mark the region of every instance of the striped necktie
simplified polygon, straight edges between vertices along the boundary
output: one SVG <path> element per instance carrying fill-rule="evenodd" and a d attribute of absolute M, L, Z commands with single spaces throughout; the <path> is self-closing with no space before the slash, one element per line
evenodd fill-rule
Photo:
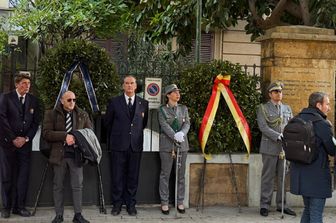
<path fill-rule="evenodd" d="M 67 133 L 71 132 L 72 128 L 72 122 L 70 113 L 67 113 L 66 116 L 65 128 Z"/>

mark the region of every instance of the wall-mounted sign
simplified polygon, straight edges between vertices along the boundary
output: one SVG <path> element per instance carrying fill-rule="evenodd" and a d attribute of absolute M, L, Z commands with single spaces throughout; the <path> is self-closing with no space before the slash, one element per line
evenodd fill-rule
<path fill-rule="evenodd" d="M 149 101 L 149 109 L 158 109 L 161 104 L 161 95 L 162 87 L 161 89 L 162 83 L 162 79 L 160 78 L 145 78 L 145 87 L 146 85 L 145 92 L 145 99 Z"/>

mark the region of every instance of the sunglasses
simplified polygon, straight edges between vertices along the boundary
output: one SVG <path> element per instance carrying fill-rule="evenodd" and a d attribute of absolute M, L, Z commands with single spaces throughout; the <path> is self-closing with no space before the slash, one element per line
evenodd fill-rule
<path fill-rule="evenodd" d="M 70 101 L 76 102 L 76 98 L 70 99 L 72 98 L 68 99 L 65 101 L 70 102 L 72 102 Z"/>

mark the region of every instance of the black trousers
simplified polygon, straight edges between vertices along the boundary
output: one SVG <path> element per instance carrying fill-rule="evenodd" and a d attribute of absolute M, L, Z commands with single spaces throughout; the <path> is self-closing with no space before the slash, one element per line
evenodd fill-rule
<path fill-rule="evenodd" d="M 139 172 L 142 152 L 134 152 L 130 149 L 127 151 L 111 151 L 111 166 L 112 188 L 112 201 L 113 205 L 117 206 L 121 206 L 122 204 L 126 204 L 127 208 L 134 207 L 136 203 L 136 194 L 138 186 Z"/>
<path fill-rule="evenodd" d="M 0 156 L 1 178 L 1 188 L 2 200 L 3 208 L 7 209 L 16 208 L 23 208 L 25 207 L 27 191 L 28 187 L 29 180 L 30 166 L 30 161 L 32 144 L 31 142 L 18 149 L 8 148 L 0 145 Z"/>

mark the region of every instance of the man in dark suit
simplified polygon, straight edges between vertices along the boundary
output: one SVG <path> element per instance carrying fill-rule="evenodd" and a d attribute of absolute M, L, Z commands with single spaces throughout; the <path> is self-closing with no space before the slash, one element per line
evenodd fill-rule
<path fill-rule="evenodd" d="M 136 201 L 136 195 L 138 184 L 139 171 L 142 151 L 143 149 L 143 131 L 146 126 L 148 118 L 148 101 L 145 100 L 135 95 L 135 91 L 137 86 L 135 77 L 129 75 L 124 78 L 123 86 L 124 94 L 116 97 L 111 100 L 108 106 L 105 123 L 110 135 L 110 140 L 109 144 L 111 153 L 111 165 L 112 187 L 112 200 L 113 206 L 111 214 L 115 216 L 120 214 L 122 203 L 126 204 L 128 214 L 132 216 L 136 216 L 137 212 L 135 207 Z"/>
<path fill-rule="evenodd" d="M 29 93 L 31 82 L 30 76 L 26 74 L 20 74 L 15 77 L 15 90 L 3 95 L 0 104 L 0 147 L 1 153 L 0 157 L 1 173 L 1 188 L 3 208 L 1 215 L 4 218 L 9 218 L 11 209 L 13 214 L 20 215 L 24 217 L 29 217 L 30 213 L 25 207 L 26 196 L 29 179 L 30 161 L 32 146 L 32 141 L 37 131 L 40 120 L 40 115 L 38 99 Z M 14 197 L 11 195 L 14 191 Z"/>

